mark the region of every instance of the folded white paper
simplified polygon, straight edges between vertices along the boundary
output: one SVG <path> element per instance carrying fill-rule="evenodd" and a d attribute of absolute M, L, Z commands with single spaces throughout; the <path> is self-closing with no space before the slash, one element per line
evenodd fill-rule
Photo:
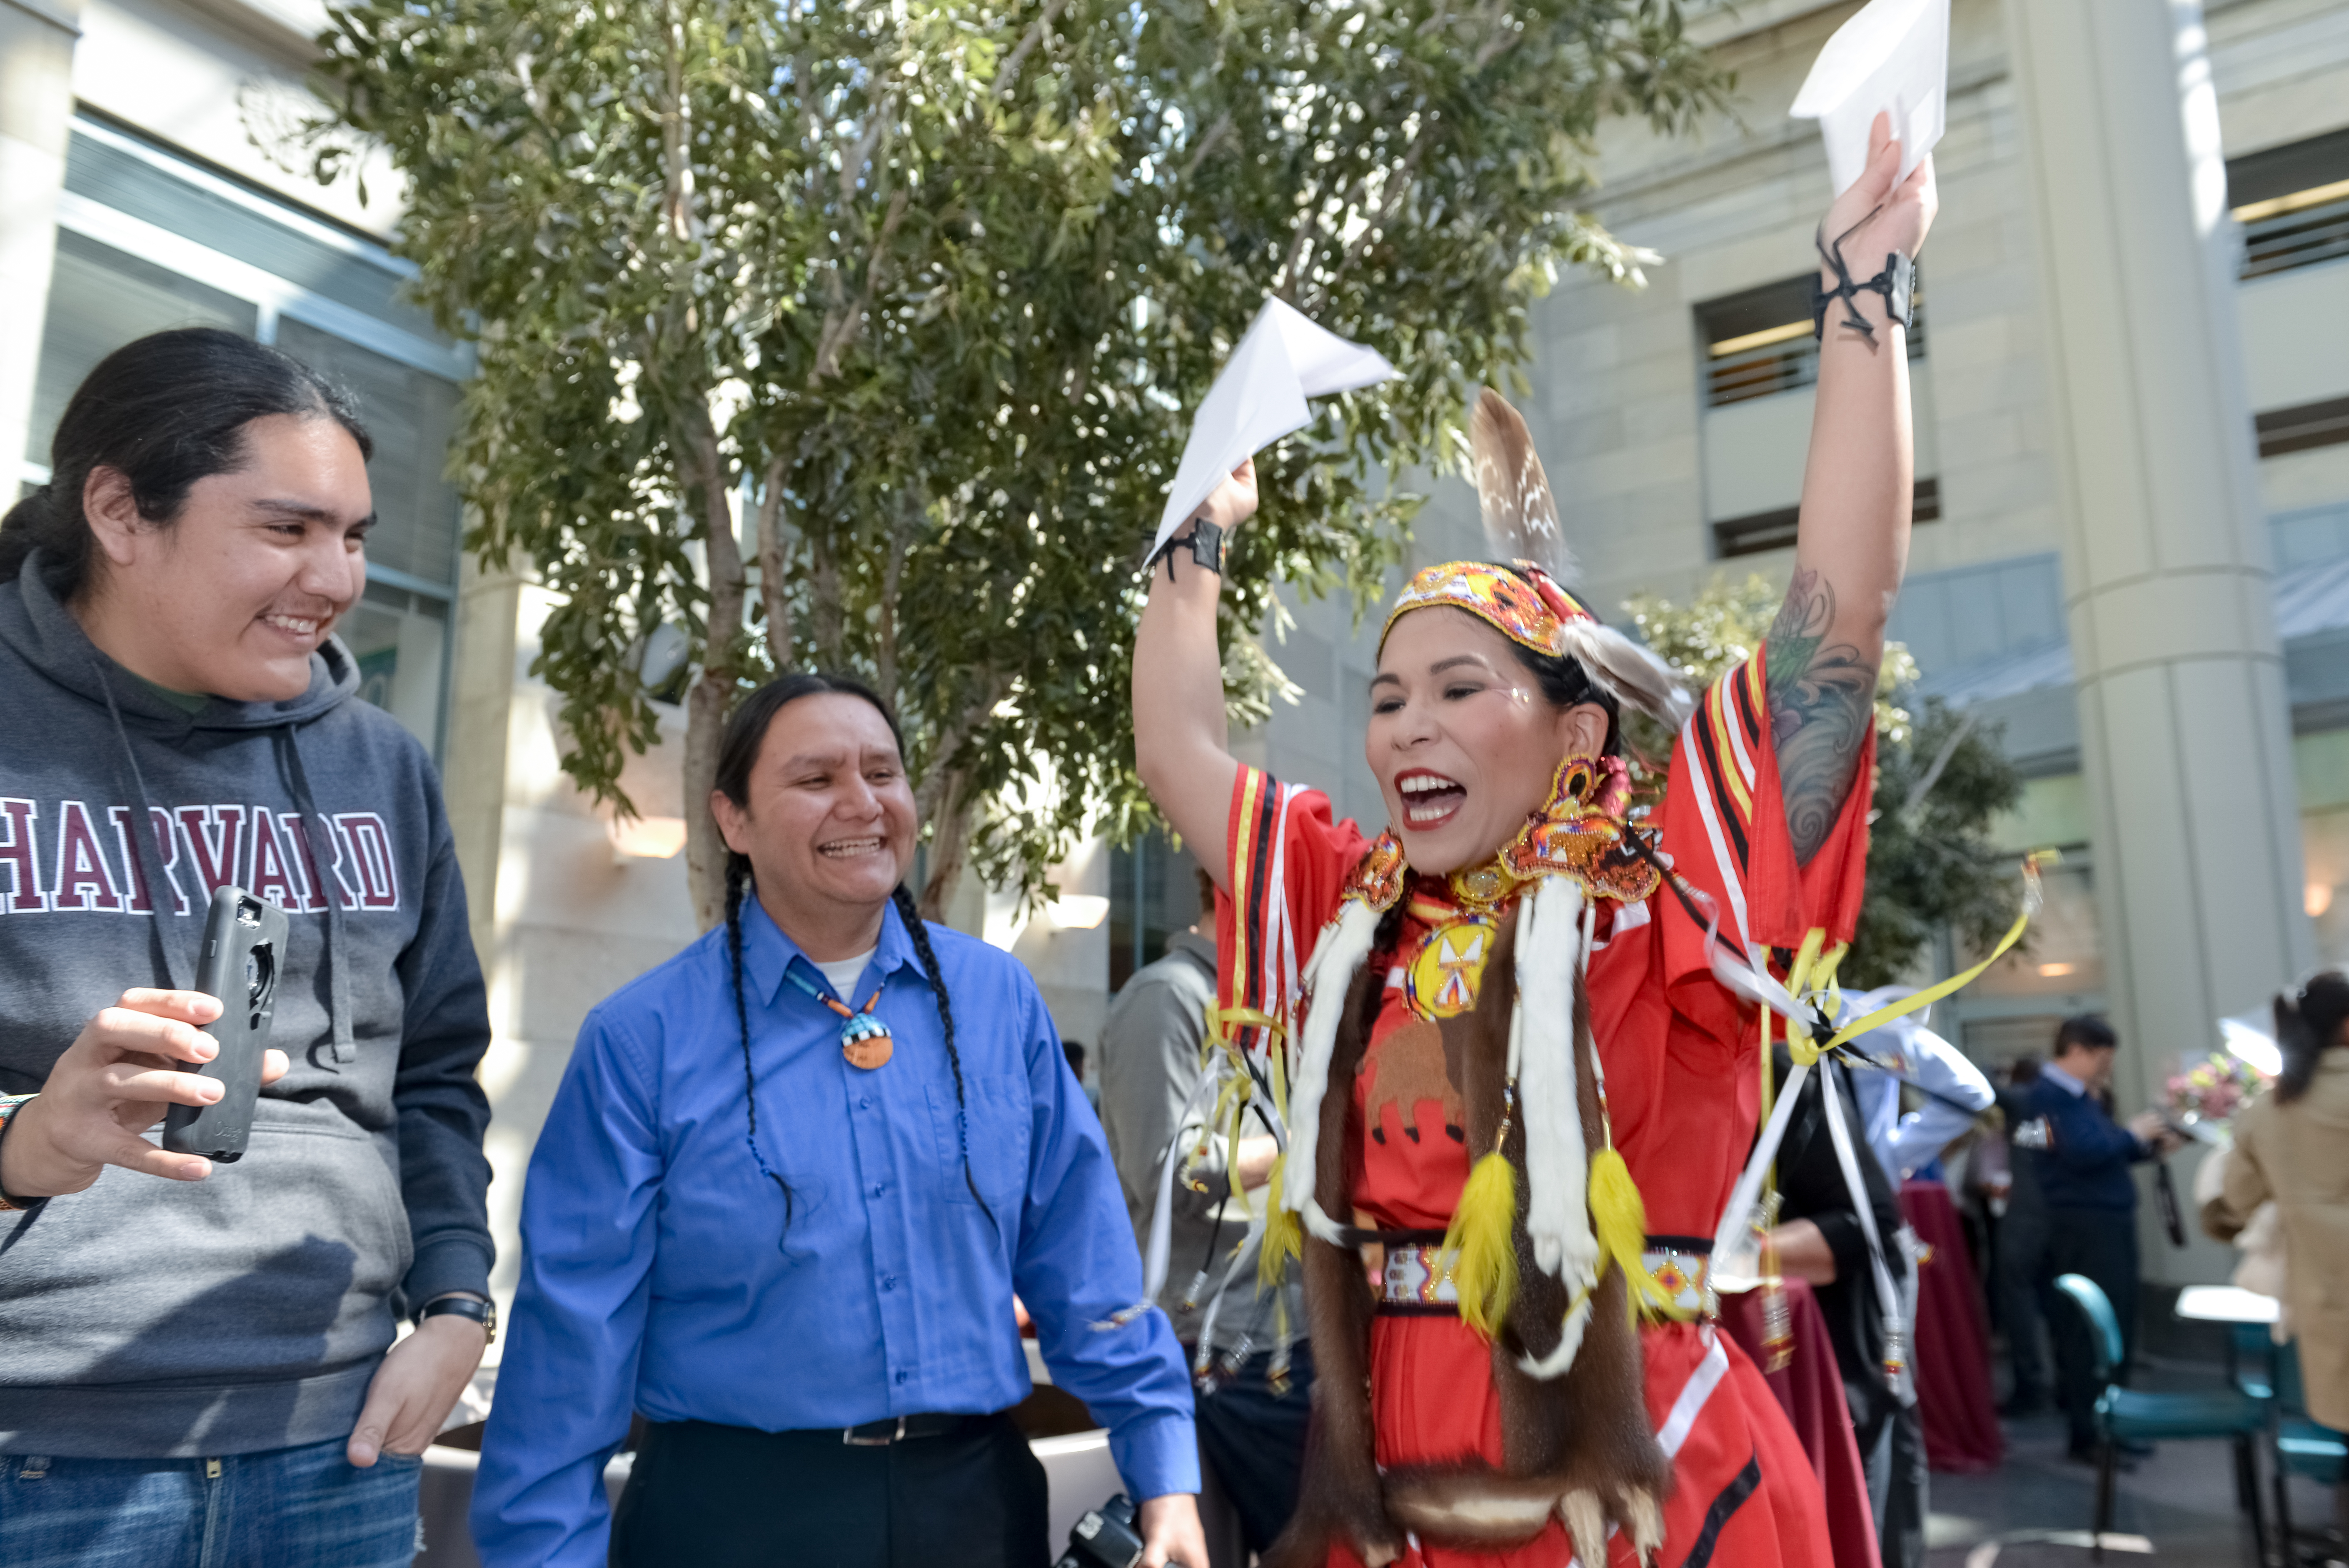
<path fill-rule="evenodd" d="M 1153 548 L 1159 546 L 1209 497 L 1225 476 L 1249 455 L 1310 421 L 1307 400 L 1350 390 L 1394 378 L 1399 373 L 1382 356 L 1329 332 L 1278 299 L 1268 299 L 1201 404 L 1173 483 Z"/>
<path fill-rule="evenodd" d="M 1818 119 L 1826 144 L 1834 190 L 1839 195 L 1865 171 L 1871 123 L 1878 112 L 1889 113 L 1891 132 L 1903 147 L 1898 179 L 1905 179 L 1944 134 L 1948 66 L 1949 0 L 1872 0 L 1830 36 L 1789 110 L 1792 117 Z"/>

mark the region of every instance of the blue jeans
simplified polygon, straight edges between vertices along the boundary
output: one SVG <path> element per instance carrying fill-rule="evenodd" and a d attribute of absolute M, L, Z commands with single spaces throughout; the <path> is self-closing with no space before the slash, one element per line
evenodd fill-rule
<path fill-rule="evenodd" d="M 208 1459 L 118 1459 L 0 1455 L 0 1563 L 17 1568 L 407 1568 L 418 1552 L 420 1457 L 384 1453 L 372 1469 L 355 1469 L 345 1458 L 346 1438 L 299 1447 Z"/>

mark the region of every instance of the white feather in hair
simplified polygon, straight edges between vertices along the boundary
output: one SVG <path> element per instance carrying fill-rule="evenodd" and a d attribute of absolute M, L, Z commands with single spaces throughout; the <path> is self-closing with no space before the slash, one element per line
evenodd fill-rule
<path fill-rule="evenodd" d="M 1469 441 L 1487 545 L 1500 561 L 1531 561 L 1563 586 L 1572 582 L 1577 564 L 1565 541 L 1556 500 L 1523 418 L 1496 390 L 1485 388 L 1471 415 Z M 1658 716 L 1677 730 L 1692 709 L 1692 701 L 1670 665 L 1633 639 L 1597 620 L 1575 619 L 1565 625 L 1565 651 L 1581 664 L 1586 673 L 1621 702 Z"/>
<path fill-rule="evenodd" d="M 1623 703 L 1650 712 L 1677 731 L 1693 710 L 1694 699 L 1681 682 L 1676 671 L 1658 655 L 1622 633 L 1596 620 L 1577 619 L 1567 622 L 1564 628 L 1565 651 L 1580 663 L 1586 672 Z"/>
<path fill-rule="evenodd" d="M 1483 389 L 1471 414 L 1469 443 L 1483 524 L 1489 545 L 1499 561 L 1530 560 L 1563 584 L 1572 582 L 1578 566 L 1564 538 L 1556 501 L 1522 416 L 1496 391 L 1489 387 Z"/>

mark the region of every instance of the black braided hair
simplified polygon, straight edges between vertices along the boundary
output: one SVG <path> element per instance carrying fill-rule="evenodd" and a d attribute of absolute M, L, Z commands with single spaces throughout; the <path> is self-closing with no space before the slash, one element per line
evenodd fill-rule
<path fill-rule="evenodd" d="M 755 1075 L 752 1063 L 743 970 L 740 908 L 750 878 L 750 865 L 746 857 L 730 852 L 726 867 L 726 907 L 730 978 L 745 1072 L 749 1144 L 759 1169 L 778 1186 L 784 1199 L 786 1209 L 784 1233 L 786 1237 L 795 1211 L 794 1193 L 785 1179 L 767 1167 L 756 1140 Z"/>
<path fill-rule="evenodd" d="M 750 772 L 775 715 L 791 702 L 817 694 L 852 695 L 868 703 L 883 717 L 903 753 L 903 736 L 895 713 L 876 692 L 854 678 L 824 672 L 802 672 L 777 679 L 751 693 L 730 716 L 721 740 L 713 785 L 738 806 L 747 804 Z M 911 939 L 939 1011 L 946 1050 L 957 1093 L 958 1145 L 967 1188 L 1000 1236 L 1000 1222 L 978 1189 L 969 1159 L 966 1088 L 957 1047 L 951 1004 L 926 928 L 910 889 L 900 884 L 891 896 Z M 730 966 L 746 1078 L 746 1104 L 751 1151 L 759 1168 L 782 1190 L 786 1204 L 786 1233 L 793 1213 L 793 1194 L 787 1181 L 766 1166 L 756 1142 L 755 1071 L 752 1063 L 743 975 L 740 910 L 752 874 L 748 857 L 730 851 L 726 870 Z"/>
<path fill-rule="evenodd" d="M 999 1234 L 1000 1224 L 977 1188 L 969 1159 L 965 1085 L 955 1039 L 955 1028 L 950 1002 L 926 925 L 911 891 L 902 883 L 893 891 L 893 899 L 916 950 L 938 1007 L 946 1051 L 955 1084 L 957 1105 L 957 1132 L 961 1162 L 968 1190 Z"/>

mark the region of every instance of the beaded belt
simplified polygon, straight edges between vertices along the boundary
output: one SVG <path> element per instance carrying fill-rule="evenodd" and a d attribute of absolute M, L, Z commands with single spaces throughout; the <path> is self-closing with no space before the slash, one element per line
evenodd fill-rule
<path fill-rule="evenodd" d="M 1458 1295 L 1453 1274 L 1458 1251 L 1432 1245 L 1390 1246 L 1386 1249 L 1381 1284 L 1381 1308 L 1391 1312 L 1456 1314 Z"/>
<path fill-rule="evenodd" d="M 1456 1314 L 1458 1295 L 1453 1274 L 1458 1253 L 1436 1245 L 1388 1245 L 1381 1279 L 1380 1311 L 1392 1315 L 1449 1315 Z M 1643 1267 L 1673 1298 L 1673 1312 L 1692 1318 L 1712 1316 L 1714 1310 L 1708 1282 L 1709 1263 L 1704 1242 L 1692 1238 L 1649 1238 L 1652 1245 L 1642 1255 Z"/>

